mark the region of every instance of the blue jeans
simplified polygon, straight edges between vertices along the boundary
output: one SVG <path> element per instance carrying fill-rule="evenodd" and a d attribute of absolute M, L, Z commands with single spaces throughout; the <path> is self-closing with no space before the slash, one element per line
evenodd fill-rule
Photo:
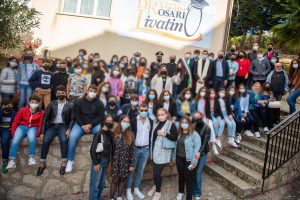
<path fill-rule="evenodd" d="M 127 180 L 127 187 L 128 189 L 131 188 L 132 184 L 133 175 L 135 175 L 134 184 L 135 185 L 134 188 L 140 188 L 141 182 L 144 174 L 144 170 L 148 160 L 149 152 L 149 147 L 145 148 L 137 148 L 136 146 L 135 151 L 135 169 L 133 173 L 133 174 L 128 175 Z"/>
<path fill-rule="evenodd" d="M 202 175 L 203 169 L 205 165 L 207 158 L 207 154 L 206 154 L 202 156 L 201 156 L 198 162 L 199 162 L 199 164 L 196 175 L 196 179 L 194 189 L 194 196 L 197 197 L 201 197 L 202 191 L 201 193 L 202 189 Z"/>
<path fill-rule="evenodd" d="M 80 138 L 85 134 L 83 129 L 77 124 L 75 124 L 72 129 L 69 137 L 68 144 L 68 157 L 67 155 L 68 161 L 72 161 L 74 160 L 74 156 L 77 143 Z M 96 134 L 100 129 L 100 125 L 98 125 L 93 127 L 92 126 L 91 132 L 92 134 Z"/>
<path fill-rule="evenodd" d="M 229 138 L 230 137 L 235 137 L 236 131 L 236 124 L 234 120 L 235 119 L 229 119 L 229 117 L 226 112 L 226 114 L 223 113 L 224 119 L 227 125 L 227 130 Z"/>
<path fill-rule="evenodd" d="M 300 96 L 300 89 L 296 89 L 294 92 L 289 95 L 287 99 L 287 103 L 289 104 L 290 109 L 289 113 L 290 111 L 290 115 L 291 114 L 296 111 L 296 104 L 295 106 L 297 98 Z"/>
<path fill-rule="evenodd" d="M 221 137 L 222 136 L 225 124 L 224 120 L 222 120 L 222 118 L 220 116 L 214 117 L 214 115 L 212 112 L 211 116 L 213 123 L 214 129 L 216 133 L 217 138 L 218 137 Z"/>
<path fill-rule="evenodd" d="M 25 137 L 27 137 L 29 145 L 29 157 L 34 157 L 35 155 L 36 143 L 38 127 L 28 127 L 23 125 L 19 125 L 15 132 L 11 145 L 10 150 L 9 158 L 11 159 L 15 159 L 18 151 L 19 146 L 22 142 Z"/>
<path fill-rule="evenodd" d="M 29 101 L 30 96 L 31 96 L 33 91 L 32 90 L 31 86 L 27 85 L 21 85 L 21 83 L 19 87 L 20 93 L 20 97 L 18 107 L 19 109 L 23 107 L 24 105 L 24 103 L 28 103 Z"/>
<path fill-rule="evenodd" d="M 2 154 L 2 158 L 3 162 L 7 161 L 8 160 L 9 152 L 10 135 L 10 130 L 6 128 L 0 128 L 0 134 L 1 142 Z"/>
<path fill-rule="evenodd" d="M 100 165 L 100 170 L 97 174 L 95 171 L 93 161 L 91 164 L 90 183 L 89 196 L 89 200 L 101 200 L 101 195 L 104 187 L 105 181 L 106 172 L 108 167 L 109 161 L 107 160 L 102 159 Z"/>

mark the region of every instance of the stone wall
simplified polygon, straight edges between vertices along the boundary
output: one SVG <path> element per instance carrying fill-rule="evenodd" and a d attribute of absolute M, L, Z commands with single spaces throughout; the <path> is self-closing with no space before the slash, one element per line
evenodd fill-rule
<path fill-rule="evenodd" d="M 50 148 L 47 160 L 47 167 L 41 177 L 37 177 L 36 174 L 38 166 L 27 166 L 28 158 L 28 149 L 27 140 L 25 139 L 21 145 L 19 151 L 17 158 L 17 169 L 9 171 L 7 174 L 0 173 L 0 199 L 40 199 L 51 198 L 56 199 L 61 196 L 69 196 L 77 194 L 87 193 L 89 189 L 90 173 L 91 161 L 89 153 L 90 147 L 92 140 L 92 136 L 85 136 L 80 139 L 76 150 L 75 165 L 73 173 L 63 175 L 62 177 L 59 173 L 59 169 L 61 164 L 61 156 L 59 142 L 56 137 Z M 145 170 L 144 180 L 148 180 L 152 178 L 152 169 L 150 161 Z M 163 172 L 164 176 L 171 175 L 177 173 L 176 167 L 171 166 L 166 168 Z M 36 157 L 37 163 L 39 160 L 41 144 L 41 140 L 38 139 Z"/>

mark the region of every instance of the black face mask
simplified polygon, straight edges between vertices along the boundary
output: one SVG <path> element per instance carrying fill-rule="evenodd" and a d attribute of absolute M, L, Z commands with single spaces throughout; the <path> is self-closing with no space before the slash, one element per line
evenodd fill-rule
<path fill-rule="evenodd" d="M 113 123 L 109 122 L 105 122 L 105 124 L 104 122 L 105 126 L 109 128 L 110 130 L 113 126 Z"/>
<path fill-rule="evenodd" d="M 115 106 L 116 105 L 115 101 L 110 101 L 108 102 L 109 106 Z"/>
<path fill-rule="evenodd" d="M 272 48 L 267 48 L 268 51 L 272 51 Z"/>
<path fill-rule="evenodd" d="M 68 61 L 70 62 L 67 62 L 67 66 L 70 67 L 72 66 L 72 62 Z"/>
<path fill-rule="evenodd" d="M 66 96 L 64 95 L 58 95 L 57 98 L 59 100 L 64 100 Z"/>
<path fill-rule="evenodd" d="M 170 59 L 170 63 L 175 63 L 175 59 Z"/>
<path fill-rule="evenodd" d="M 93 61 L 93 59 L 89 59 L 89 62 L 92 63 Z"/>
<path fill-rule="evenodd" d="M 162 58 L 157 58 L 157 62 L 161 62 L 162 60 Z"/>
<path fill-rule="evenodd" d="M 141 61 L 140 66 L 145 66 L 147 64 L 143 62 L 142 63 Z"/>
<path fill-rule="evenodd" d="M 197 127 L 202 126 L 204 123 L 202 118 L 196 118 L 198 119 L 193 119 L 193 123 L 195 123 Z"/>
<path fill-rule="evenodd" d="M 65 73 L 66 71 L 66 69 L 65 68 L 61 68 L 60 71 L 60 72 Z"/>
<path fill-rule="evenodd" d="M 231 61 L 234 61 L 236 59 L 234 58 L 230 58 Z"/>
<path fill-rule="evenodd" d="M 24 57 L 24 61 L 32 61 L 33 59 L 33 57 L 29 55 L 30 56 L 27 55 L 25 56 Z"/>
<path fill-rule="evenodd" d="M 44 66 L 44 68 L 47 72 L 48 71 L 52 68 L 51 67 L 47 65 L 48 66 Z"/>
<path fill-rule="evenodd" d="M 239 55 L 239 58 L 244 58 L 244 55 Z"/>
<path fill-rule="evenodd" d="M 166 71 L 162 71 L 161 74 L 162 76 L 166 76 L 167 74 L 167 72 Z"/>
<path fill-rule="evenodd" d="M 231 52 L 235 52 L 235 49 L 231 49 Z"/>
<path fill-rule="evenodd" d="M 218 55 L 219 60 L 220 59 L 223 59 L 223 55 Z"/>
<path fill-rule="evenodd" d="M 10 113 L 11 112 L 13 108 L 11 107 L 6 107 L 3 109 L 6 113 Z"/>

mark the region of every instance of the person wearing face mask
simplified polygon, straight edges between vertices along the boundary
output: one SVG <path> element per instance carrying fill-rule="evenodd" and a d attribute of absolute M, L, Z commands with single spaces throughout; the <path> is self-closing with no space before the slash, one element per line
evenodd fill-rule
<path fill-rule="evenodd" d="M 7 64 L 7 67 L 3 68 L 1 72 L 0 78 L 1 90 L 2 101 L 5 100 L 10 101 L 14 96 L 16 92 L 17 81 L 18 71 L 18 62 L 16 57 L 10 57 Z"/>
<path fill-rule="evenodd" d="M 111 58 L 111 59 L 108 66 L 110 70 L 111 69 L 118 63 L 118 55 L 114 54 Z"/>
<path fill-rule="evenodd" d="M 66 57 L 65 60 L 65 62 L 67 66 L 67 71 L 69 74 L 73 74 L 74 72 L 73 59 L 70 57 Z"/>
<path fill-rule="evenodd" d="M 229 69 L 227 61 L 224 58 L 224 51 L 220 50 L 218 53 L 218 59 L 214 61 L 213 60 L 211 73 L 209 76 L 213 82 L 213 87 L 216 91 L 217 90 L 220 88 L 226 87 L 228 82 L 229 73 Z"/>
<path fill-rule="evenodd" d="M 110 83 L 106 81 L 106 82 L 101 83 L 98 88 L 98 93 L 100 101 L 102 102 L 104 106 L 106 106 L 108 102 L 108 100 L 111 95 L 111 88 Z"/>
<path fill-rule="evenodd" d="M 32 92 L 32 87 L 30 86 L 28 81 L 33 74 L 39 69 L 39 65 L 34 61 L 34 55 L 32 49 L 26 49 L 24 53 L 23 60 L 23 61 L 19 63 L 18 72 L 18 77 L 17 82 L 19 86 L 20 97 L 18 107 L 19 109 L 23 107 L 29 100 L 29 98 L 31 95 L 33 91 Z"/>
<path fill-rule="evenodd" d="M 236 73 L 236 85 L 238 85 L 242 83 L 245 84 L 247 83 L 247 81 L 249 74 L 249 69 L 251 65 L 250 59 L 246 58 L 246 54 L 245 51 L 239 51 L 238 56 L 239 56 L 237 60 L 238 65 L 238 69 Z"/>
<path fill-rule="evenodd" d="M 157 51 L 155 55 L 156 57 L 156 62 L 152 62 L 150 65 L 150 76 L 151 78 L 155 76 L 160 70 L 163 65 L 165 65 L 162 61 L 164 53 L 163 55 L 163 52 L 159 51 L 158 52 Z"/>
<path fill-rule="evenodd" d="M 248 56 L 248 58 L 250 61 L 251 63 L 252 61 L 257 59 L 257 52 L 259 49 L 259 45 L 256 41 L 254 44 L 253 42 L 252 51 L 253 52 L 249 52 L 247 58 Z"/>
<path fill-rule="evenodd" d="M 52 87 L 51 92 L 52 90 L 51 98 L 52 100 L 56 99 L 55 88 L 60 85 L 64 85 L 62 86 L 67 87 L 68 80 L 69 76 L 69 73 L 67 71 L 67 65 L 65 61 L 61 61 L 59 71 L 54 72 L 51 81 L 51 85 Z"/>
<path fill-rule="evenodd" d="M 257 59 L 252 62 L 250 68 L 249 73 L 253 74 L 252 75 L 252 83 L 257 81 L 261 83 L 262 84 L 266 81 L 267 75 L 270 72 L 271 68 L 269 61 L 264 58 L 262 53 L 263 52 L 259 50 L 257 53 Z"/>
<path fill-rule="evenodd" d="M 1 141 L 2 159 L 2 173 L 7 173 L 7 167 L 9 155 L 10 135 L 12 123 L 14 120 L 16 113 L 13 109 L 13 102 L 10 100 L 2 100 L 2 105 L 0 109 L 0 137 Z"/>
<path fill-rule="evenodd" d="M 204 86 L 209 87 L 210 78 L 212 77 L 208 76 L 211 74 L 212 67 L 212 63 L 208 58 L 208 51 L 203 49 L 201 58 L 196 62 L 195 63 L 193 69 L 194 69 L 193 74 L 194 83 L 193 92 L 194 94 L 198 92 L 200 88 Z"/>
<path fill-rule="evenodd" d="M 11 130 L 11 134 L 12 140 L 10 148 L 9 157 L 9 161 L 6 169 L 12 169 L 16 168 L 16 162 L 15 162 L 19 146 L 22 142 L 26 136 L 28 141 L 29 147 L 29 156 L 28 165 L 36 165 L 35 157 L 34 159 L 36 149 L 37 137 L 39 137 L 41 133 L 42 122 L 44 113 L 40 108 L 40 104 L 41 100 L 39 96 L 33 94 L 29 100 L 29 106 L 21 108 L 17 113 L 12 123 Z"/>
<path fill-rule="evenodd" d="M 75 123 L 71 131 L 68 142 L 68 151 L 67 158 L 68 160 L 66 168 L 66 173 L 72 172 L 74 163 L 75 152 L 77 143 L 80 138 L 85 134 L 93 134 L 97 133 L 100 129 L 100 124 L 103 120 L 104 115 L 105 111 L 104 107 L 102 103 L 97 96 L 97 88 L 95 85 L 91 85 L 88 87 L 87 94 L 82 98 L 77 100 L 74 105 L 74 109 Z"/>
<path fill-rule="evenodd" d="M 143 74 L 142 78 L 137 81 L 137 93 L 139 97 L 139 103 L 141 103 L 146 99 L 147 95 L 151 88 L 150 69 L 146 69 Z"/>
<path fill-rule="evenodd" d="M 103 71 L 100 68 L 100 66 L 98 62 L 93 62 L 95 63 L 92 63 L 91 81 L 91 84 L 98 86 L 97 87 L 105 80 L 105 76 Z"/>
<path fill-rule="evenodd" d="M 106 81 L 110 77 L 110 73 L 111 71 L 109 67 L 108 66 L 105 61 L 100 59 L 97 63 L 98 63 L 99 69 L 100 69 L 99 75 L 99 76 L 100 76 L 104 78 L 102 79 Z M 93 68 L 95 65 L 96 64 L 93 64 Z M 103 74 L 103 75 L 100 75 L 101 74 Z M 102 76 L 105 75 L 103 76 L 105 77 Z"/>
<path fill-rule="evenodd" d="M 174 99 L 177 99 L 181 91 L 185 89 L 187 84 L 187 80 L 185 76 L 185 70 L 184 70 L 181 62 L 178 62 L 176 68 L 175 73 L 176 74 L 172 76 L 173 89 L 172 90 L 172 95 Z"/>
<path fill-rule="evenodd" d="M 121 68 L 118 66 L 114 66 L 111 71 L 110 78 L 109 76 L 108 82 L 110 83 L 111 87 L 111 94 L 117 97 L 117 101 L 119 105 L 120 102 L 124 92 L 123 81 L 121 79 L 122 74 L 121 72 Z"/>
<path fill-rule="evenodd" d="M 145 57 L 141 57 L 138 64 L 136 76 L 139 81 L 143 76 L 144 71 L 147 69 L 148 69 L 147 66 L 147 59 Z M 150 70 L 150 74 L 149 75 L 150 79 L 152 78 L 151 75 L 151 70 L 149 69 Z"/>
<path fill-rule="evenodd" d="M 153 122 L 148 116 L 148 108 L 147 104 L 142 103 L 139 107 L 139 115 L 131 121 L 132 132 L 133 132 L 135 139 L 134 143 L 135 147 L 135 164 L 133 173 L 128 176 L 127 181 L 127 192 L 126 190 L 127 198 L 129 200 L 133 200 L 133 196 L 131 192 L 131 189 L 133 176 L 135 176 L 134 181 L 134 194 L 140 198 L 138 199 L 144 199 L 145 195 L 140 191 L 141 186 L 141 182 L 144 174 L 144 170 L 148 160 L 149 152 L 149 148 L 151 139 L 151 135 L 153 126 Z"/>
<path fill-rule="evenodd" d="M 229 60 L 227 60 L 229 68 L 229 74 L 228 83 L 228 87 L 229 87 L 236 84 L 236 79 L 237 79 L 236 75 L 238 71 L 239 67 L 239 65 L 237 61 L 236 60 L 236 54 L 231 54 Z"/>
<path fill-rule="evenodd" d="M 178 63 L 178 64 L 181 63 L 183 70 L 187 80 L 185 88 L 186 87 L 191 87 L 192 89 L 193 83 L 193 73 L 192 69 L 193 69 L 194 62 L 192 62 L 191 52 L 190 50 L 186 50 L 185 53 L 184 57 L 179 60 Z"/>
<path fill-rule="evenodd" d="M 116 122 L 118 121 L 120 116 L 122 113 L 121 109 L 120 108 L 117 104 L 116 99 L 116 97 L 111 95 L 108 99 L 107 103 L 105 107 L 105 114 L 108 114 L 112 116 L 114 121 Z"/>
<path fill-rule="evenodd" d="M 82 58 L 87 55 L 87 51 L 84 49 L 79 49 L 78 53 L 78 57 L 81 58 Z"/>
<path fill-rule="evenodd" d="M 124 88 L 124 92 L 122 100 L 122 105 L 130 102 L 130 98 L 133 94 L 137 94 L 138 87 L 137 85 L 137 81 L 135 75 L 135 73 L 132 69 L 128 74 L 128 76 L 126 80 L 125 79 Z"/>
<path fill-rule="evenodd" d="M 132 95 L 131 95 L 130 99 L 130 103 L 126 104 L 125 103 L 122 107 L 122 114 L 125 115 L 129 116 L 131 121 L 132 120 L 136 117 L 137 117 L 138 113 L 138 109 L 139 101 L 138 95 L 134 94 Z"/>
<path fill-rule="evenodd" d="M 84 96 L 87 86 L 87 78 L 81 75 L 82 73 L 83 68 L 81 64 L 76 64 L 75 63 L 74 68 L 75 73 L 70 75 L 69 78 L 67 85 L 67 98 L 72 101 L 74 101 Z"/>
<path fill-rule="evenodd" d="M 131 57 L 129 61 L 130 66 L 131 64 L 136 70 L 138 63 L 135 57 Z"/>
<path fill-rule="evenodd" d="M 169 113 L 174 121 L 176 120 L 177 114 L 177 110 L 176 101 L 173 99 L 171 94 L 170 91 L 166 90 L 164 90 L 159 97 L 159 100 L 157 105 L 157 109 L 161 108 L 165 108 Z"/>
<path fill-rule="evenodd" d="M 274 50 L 274 46 L 273 43 L 268 43 L 267 46 L 267 52 L 264 53 L 264 58 L 265 56 L 266 60 L 271 60 L 272 56 L 276 56 L 275 57 L 277 61 L 276 62 L 280 61 L 279 60 L 279 56 L 278 52 Z"/>
<path fill-rule="evenodd" d="M 155 90 L 151 89 L 150 89 L 143 103 L 145 103 L 148 107 L 148 114 L 149 118 L 153 120 L 154 121 L 156 117 L 157 111 L 157 110 L 159 107 L 160 106 L 158 100 L 157 92 Z"/>
<path fill-rule="evenodd" d="M 238 52 L 237 49 L 236 44 L 232 44 L 230 50 L 230 52 L 227 52 L 225 55 L 225 60 L 228 60 L 226 61 L 230 60 L 231 54 L 236 54 L 234 55 L 238 56 Z"/>
<path fill-rule="evenodd" d="M 267 78 L 266 83 L 269 83 L 270 87 L 269 87 L 271 92 L 272 92 L 274 99 L 270 99 L 276 101 L 281 101 L 283 95 L 285 95 L 289 90 L 288 84 L 289 82 L 287 73 L 283 70 L 283 63 L 280 62 L 275 64 L 275 69 L 269 73 L 268 77 Z M 280 109 L 276 108 L 275 110 L 274 108 L 274 113 L 273 118 L 276 124 L 278 124 L 280 121 Z"/>
<path fill-rule="evenodd" d="M 202 174 L 204 167 L 205 166 L 209 150 L 209 145 L 211 129 L 207 126 L 204 119 L 203 118 L 203 114 L 196 111 L 193 117 L 193 122 L 195 127 L 195 131 L 199 134 L 201 141 L 201 146 L 198 152 L 195 157 L 196 159 L 200 159 L 198 161 L 198 165 L 194 187 L 194 192 L 195 200 L 199 200 L 201 199 L 202 191 Z"/>
<path fill-rule="evenodd" d="M 160 70 L 159 73 L 154 76 L 151 81 L 151 88 L 156 90 L 159 97 L 163 90 L 168 90 L 172 95 L 173 87 L 173 83 L 171 77 L 168 76 L 167 70 L 165 65 L 163 65 Z"/>
<path fill-rule="evenodd" d="M 170 61 L 170 62 L 166 64 L 166 66 L 168 73 L 171 77 L 175 75 L 176 75 L 176 68 L 177 66 L 175 62 L 176 62 L 176 55 L 170 55 L 169 59 Z"/>
<path fill-rule="evenodd" d="M 296 101 L 297 99 L 300 95 L 300 73 L 299 60 L 292 60 L 290 69 L 289 74 L 289 79 L 290 93 L 287 99 L 287 103 L 289 104 L 290 110 L 290 114 L 291 114 L 296 111 Z"/>
<path fill-rule="evenodd" d="M 189 117 L 185 117 L 180 120 L 178 131 L 178 138 L 176 146 L 176 165 L 179 176 L 178 180 L 179 192 L 176 199 L 179 200 L 183 200 L 184 190 L 186 186 L 186 200 L 193 200 L 194 188 L 199 161 L 199 157 L 196 157 L 200 149 L 201 145 L 201 139 L 198 133 L 194 129 L 193 125 Z"/>
<path fill-rule="evenodd" d="M 148 192 L 148 196 L 153 196 L 152 200 L 159 200 L 161 197 L 161 191 L 162 179 L 161 174 L 164 168 L 170 163 L 172 158 L 172 154 L 174 150 L 178 136 L 177 129 L 175 125 L 172 121 L 172 119 L 168 111 L 164 108 L 160 108 L 157 112 L 157 119 L 154 123 L 152 132 L 151 136 L 150 151 L 150 156 L 153 161 L 153 170 L 154 184 Z M 173 144 L 175 145 L 170 145 Z"/>
<path fill-rule="evenodd" d="M 113 146 L 113 125 L 114 127 L 113 118 L 111 115 L 105 115 L 105 116 L 101 125 L 101 130 L 94 135 L 92 143 L 90 149 L 90 154 L 92 162 L 91 165 L 90 183 L 89 190 L 89 200 L 97 200 L 102 199 L 101 195 L 104 188 L 107 171 L 111 158 Z"/>
<path fill-rule="evenodd" d="M 236 135 L 236 124 L 234 120 L 233 113 L 231 107 L 231 106 L 227 100 L 226 99 L 226 90 L 223 88 L 222 87 L 219 91 L 219 101 L 221 112 L 223 116 L 223 118 L 227 126 L 228 142 L 228 144 L 232 147 L 237 148 L 238 146 L 235 141 Z"/>
<path fill-rule="evenodd" d="M 177 114 L 177 120 L 179 121 L 182 119 L 180 118 L 189 117 L 191 120 L 192 116 L 196 110 L 196 105 L 194 100 L 192 97 L 192 93 L 190 88 L 187 88 L 183 90 L 179 96 L 179 97 L 176 102 Z"/>
<path fill-rule="evenodd" d="M 29 84 L 38 96 L 40 96 L 41 99 L 43 103 L 41 104 L 44 105 L 44 109 L 46 109 L 49 104 L 51 100 L 51 91 L 52 85 L 51 83 L 53 74 L 50 70 L 51 66 L 51 61 L 49 60 L 44 60 L 43 63 L 43 67 L 39 70 L 38 70 L 31 76 L 29 80 L 28 79 Z"/>
<path fill-rule="evenodd" d="M 43 172 L 46 167 L 46 158 L 49 151 L 50 146 L 54 138 L 57 136 L 59 139 L 61 149 L 62 163 L 61 161 L 60 175 L 64 175 L 66 167 L 67 161 L 68 138 L 70 134 L 70 131 L 73 125 L 74 121 L 74 111 L 73 113 L 74 108 L 72 103 L 66 100 L 66 89 L 64 85 L 60 85 L 56 87 L 56 99 L 58 100 L 53 100 L 49 105 L 45 112 L 43 119 L 41 131 L 41 135 L 43 139 L 43 143 L 41 149 L 40 165 L 37 172 L 37 176 L 42 176 Z"/>
<path fill-rule="evenodd" d="M 131 129 L 130 119 L 129 116 L 123 115 L 125 116 L 121 116 L 120 120 L 118 125 L 114 131 L 113 146 L 112 171 L 112 180 L 110 190 L 110 199 L 113 200 L 117 191 L 117 200 L 122 200 L 123 191 L 125 186 L 125 181 L 126 177 L 134 171 L 135 159 L 135 153 L 134 149 L 135 139 Z"/>

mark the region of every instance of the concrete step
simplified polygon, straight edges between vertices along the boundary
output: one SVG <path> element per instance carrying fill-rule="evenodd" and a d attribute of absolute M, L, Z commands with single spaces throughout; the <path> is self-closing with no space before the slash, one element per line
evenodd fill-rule
<path fill-rule="evenodd" d="M 260 191 L 260 185 L 254 186 L 246 182 L 240 178 L 228 171 L 223 168 L 215 163 L 211 162 L 213 163 L 207 164 L 206 165 L 205 172 L 212 177 L 219 183 L 231 192 L 235 194 L 240 198 L 246 198 L 251 197 L 257 195 Z"/>
<path fill-rule="evenodd" d="M 239 149 L 243 151 L 248 154 L 252 155 L 257 158 L 263 160 L 264 160 L 265 156 L 265 148 L 263 148 L 259 146 L 257 146 L 257 145 L 247 141 L 242 141 L 239 145 Z"/>
<path fill-rule="evenodd" d="M 221 155 L 219 156 L 213 156 L 213 160 L 220 166 L 229 171 L 234 175 L 237 176 L 248 183 L 255 186 L 255 185 L 260 184 L 262 180 L 261 175 L 261 174 L 254 170 L 227 156 Z"/>
<path fill-rule="evenodd" d="M 222 151 L 226 154 L 224 155 L 226 155 L 238 162 L 256 171 L 261 174 L 263 170 L 264 162 L 264 161 L 253 156 L 242 151 L 238 149 L 232 149 L 234 148 Z"/>

